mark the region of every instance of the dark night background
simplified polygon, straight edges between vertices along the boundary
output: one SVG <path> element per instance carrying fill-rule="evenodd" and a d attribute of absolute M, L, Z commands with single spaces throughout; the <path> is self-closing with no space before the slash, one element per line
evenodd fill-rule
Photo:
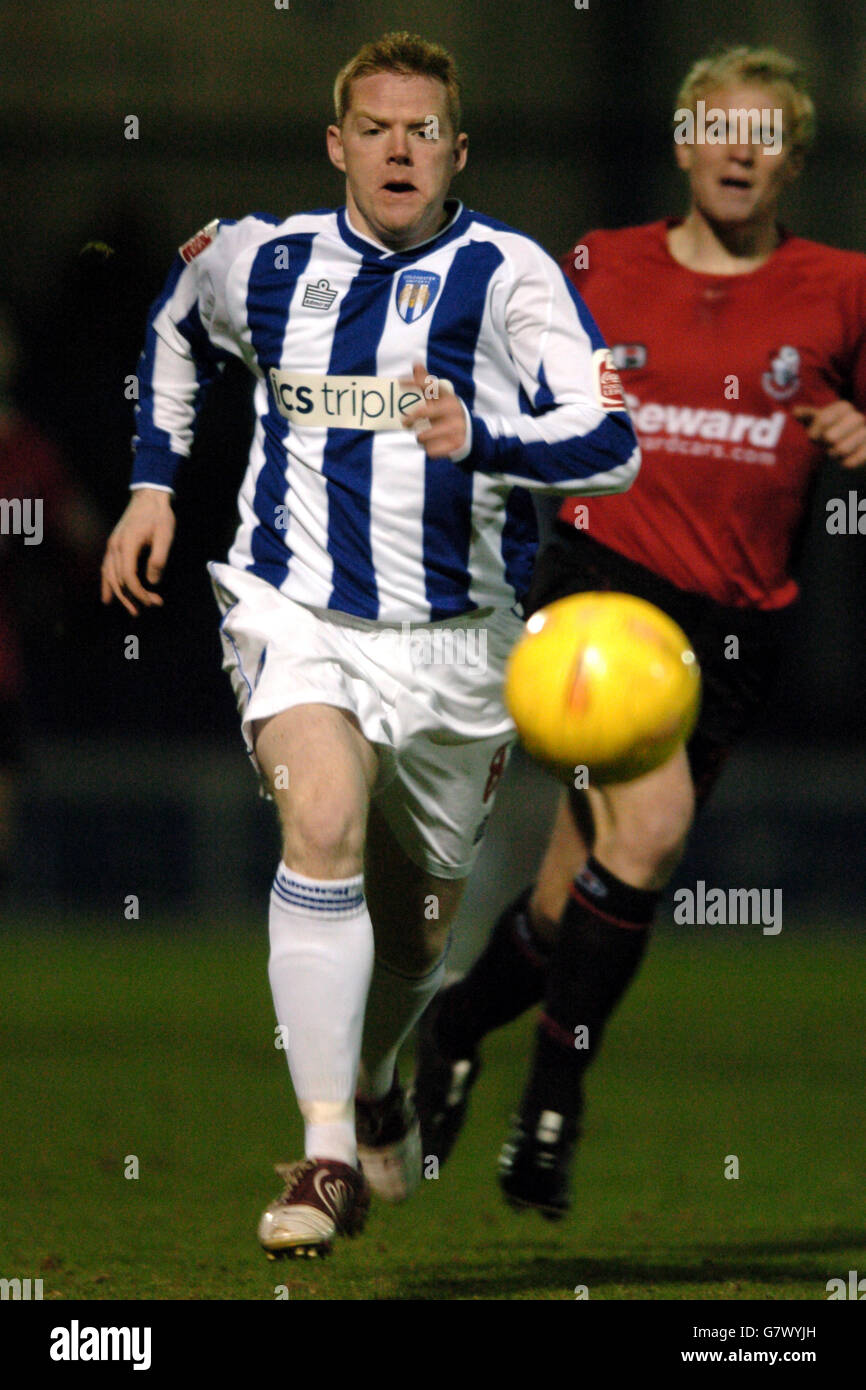
<path fill-rule="evenodd" d="M 685 210 L 685 195 L 669 144 L 675 92 L 690 63 L 717 42 L 771 43 L 805 61 L 818 111 L 818 138 L 804 175 L 783 206 L 783 221 L 803 236 L 866 251 L 866 10 L 837 3 L 618 3 L 595 0 L 582 12 L 567 1 L 422 5 L 294 0 L 285 12 L 267 1 L 187 0 L 168 6 L 113 3 L 0 7 L 0 52 L 5 70 L 0 95 L 0 296 L 14 311 L 24 346 L 19 403 L 56 443 L 110 527 L 125 505 L 133 415 L 123 379 L 135 369 L 148 304 L 159 290 L 176 247 L 211 218 L 262 209 L 280 214 L 342 202 L 341 181 L 323 151 L 335 72 L 363 41 L 389 28 L 406 26 L 452 48 L 462 72 L 470 161 L 453 190 L 468 204 L 529 232 L 555 254 L 591 227 L 625 225 Z M 164 584 L 165 608 L 132 621 L 119 607 L 101 608 L 96 591 L 47 547 L 22 548 L 19 584 L 29 680 L 30 760 L 16 888 L 25 900 L 53 891 L 72 904 L 96 905 L 140 884 L 166 904 L 206 903 L 213 870 L 229 876 L 229 888 L 248 895 L 267 884 L 276 842 L 244 757 L 228 682 L 221 673 L 216 614 L 203 566 L 229 545 L 251 421 L 246 377 L 231 368 L 206 405 L 193 456 L 179 482 L 177 539 Z M 828 463 L 819 483 L 803 555 L 803 591 L 777 701 L 720 790 L 719 804 L 696 841 L 697 867 L 709 880 L 785 884 L 800 902 L 820 891 L 836 888 L 840 910 L 856 912 L 866 890 L 863 687 L 866 683 L 866 551 L 862 537 L 826 535 L 825 502 L 864 482 Z M 550 792 L 522 760 L 496 819 L 513 874 L 530 873 Z M 515 835 L 516 802 L 527 797 L 542 809 Z M 140 660 L 123 659 L 124 636 L 139 633 Z M 124 118 L 138 116 L 139 140 L 124 139 Z"/>

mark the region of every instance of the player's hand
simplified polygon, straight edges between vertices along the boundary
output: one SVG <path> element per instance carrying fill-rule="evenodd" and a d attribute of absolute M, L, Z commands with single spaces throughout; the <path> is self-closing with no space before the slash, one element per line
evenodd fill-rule
<path fill-rule="evenodd" d="M 855 468 L 866 464 L 866 418 L 850 402 L 839 399 L 819 408 L 808 406 L 795 406 L 792 413 L 806 428 L 809 438 L 823 446 L 831 457 L 847 468 Z"/>
<path fill-rule="evenodd" d="M 103 603 L 110 603 L 114 596 L 134 616 L 139 615 L 135 600 L 143 606 L 163 606 L 162 597 L 143 586 L 138 576 L 138 564 L 142 551 L 148 547 L 150 551 L 146 572 L 147 584 L 157 584 L 161 577 L 174 535 L 175 519 L 169 493 L 155 489 L 144 488 L 135 490 L 127 507 L 109 538 L 101 572 L 101 595 Z"/>
<path fill-rule="evenodd" d="M 413 430 L 419 421 L 425 422 L 423 430 L 415 430 L 418 440 L 429 458 L 445 458 L 461 450 L 466 443 L 467 433 L 466 413 L 460 401 L 448 384 L 430 375 L 423 364 L 415 363 L 411 380 L 424 399 L 404 415 L 404 427 Z"/>

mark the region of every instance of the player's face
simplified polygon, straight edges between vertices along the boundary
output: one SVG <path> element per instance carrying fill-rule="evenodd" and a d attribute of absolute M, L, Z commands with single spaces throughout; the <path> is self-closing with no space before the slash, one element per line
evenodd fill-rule
<path fill-rule="evenodd" d="M 467 135 L 455 135 L 449 123 L 445 88 L 437 80 L 422 76 L 379 73 L 355 80 L 351 89 L 351 104 L 341 126 L 328 127 L 328 153 L 334 165 L 346 174 L 348 215 L 356 228 L 394 249 L 406 249 L 435 235 L 444 220 L 444 203 L 453 176 L 466 165 Z"/>
<path fill-rule="evenodd" d="M 782 139 L 780 144 L 773 140 L 765 144 L 759 139 L 745 143 L 691 143 L 675 145 L 678 165 L 689 174 L 693 206 L 712 223 L 728 227 L 774 223 L 779 199 L 785 187 L 799 172 L 801 160 L 791 149 L 789 135 L 790 113 L 776 92 L 762 85 L 736 84 L 715 89 L 704 98 L 708 115 L 713 107 L 726 111 L 782 111 Z M 745 133 L 739 128 L 729 133 L 737 140 Z M 777 128 L 772 125 L 766 134 Z"/>

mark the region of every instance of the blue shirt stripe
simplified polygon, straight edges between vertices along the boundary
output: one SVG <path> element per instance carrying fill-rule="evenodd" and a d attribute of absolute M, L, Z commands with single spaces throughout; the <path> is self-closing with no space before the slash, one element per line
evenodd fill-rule
<path fill-rule="evenodd" d="M 507 498 L 505 508 L 506 515 L 502 533 L 501 548 L 506 580 L 514 589 L 517 601 L 522 602 L 529 590 L 538 538 L 538 527 L 535 507 L 530 494 L 525 488 L 514 487 Z"/>
<path fill-rule="evenodd" d="M 329 429 L 323 460 L 323 472 L 327 480 L 328 514 L 328 550 L 333 564 L 332 587 L 328 607 L 374 621 L 379 615 L 378 591 L 370 538 L 370 503 L 374 433 L 348 429 Z M 376 375 L 376 351 L 384 329 L 393 282 L 392 267 L 365 258 L 342 302 L 333 339 L 328 372 L 334 375 Z"/>
<path fill-rule="evenodd" d="M 469 557 L 472 531 L 472 477 L 449 461 L 425 458 L 425 495 L 423 517 L 423 549 L 426 597 L 431 606 L 431 621 L 471 610 Z M 503 259 L 501 251 L 491 243 L 465 245 L 457 251 L 433 309 L 433 317 L 428 340 L 427 371 L 435 377 L 450 380 L 471 414 L 475 402 L 474 361 L 490 280 Z"/>
<path fill-rule="evenodd" d="M 133 441 L 135 456 L 132 477 L 132 483 L 144 481 L 173 486 L 174 472 L 178 456 L 172 454 L 170 434 L 155 424 L 153 404 L 153 378 L 158 338 L 153 327 L 154 320 L 173 294 L 180 276 L 186 267 L 179 254 L 173 262 L 162 291 L 149 308 L 148 329 L 144 346 L 137 365 L 139 400 L 135 408 L 136 437 Z"/>
<path fill-rule="evenodd" d="M 473 416 L 473 442 L 468 461 L 477 471 L 498 474 L 521 474 L 531 467 L 533 475 L 543 483 L 554 485 L 561 480 L 564 466 L 574 479 L 604 474 L 621 467 L 635 446 L 635 437 L 626 411 L 611 411 L 597 427 L 586 434 L 558 441 L 555 454 L 546 443 L 538 442 L 525 443 L 515 434 L 503 434 L 493 437 L 483 420 Z"/>
<path fill-rule="evenodd" d="M 252 344 L 260 367 L 266 378 L 270 367 L 279 367 L 291 302 L 299 279 L 309 263 L 314 233 L 306 233 L 263 243 L 256 254 L 248 280 L 246 308 Z M 278 528 L 278 508 L 284 505 L 291 482 L 286 446 L 290 423 L 279 413 L 269 390 L 268 408 L 263 420 L 265 460 L 257 478 L 253 506 L 258 522 L 251 539 L 252 562 L 246 568 L 279 588 L 286 578 L 292 554 L 285 529 Z M 276 246 L 288 249 L 288 268 L 277 268 Z"/>
<path fill-rule="evenodd" d="M 586 333 L 590 340 L 591 348 L 594 351 L 607 345 L 588 307 L 577 289 L 568 277 L 562 274 L 569 293 L 577 311 L 581 326 Z"/>

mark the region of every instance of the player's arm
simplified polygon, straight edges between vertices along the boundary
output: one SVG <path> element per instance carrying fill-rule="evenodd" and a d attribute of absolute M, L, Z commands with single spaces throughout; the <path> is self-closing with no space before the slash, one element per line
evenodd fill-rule
<path fill-rule="evenodd" d="M 861 268 L 866 262 L 858 255 L 856 271 L 850 280 L 843 281 L 840 287 L 841 302 L 848 330 L 853 341 L 850 356 L 845 364 L 845 379 L 841 387 L 840 398 L 819 407 L 806 404 L 794 407 L 792 412 L 806 430 L 810 439 L 824 448 L 829 456 L 845 468 L 857 468 L 866 464 L 866 272 Z"/>
<path fill-rule="evenodd" d="M 440 392 L 438 398 L 416 406 L 407 418 L 412 426 L 423 419 L 430 428 L 418 437 L 429 456 L 450 458 L 468 470 L 501 476 L 506 482 L 538 490 L 567 494 L 619 492 L 631 485 L 639 466 L 639 447 L 617 382 L 610 377 L 605 344 L 585 305 L 553 261 L 529 242 L 521 263 L 507 284 L 503 283 L 497 308 L 504 339 L 534 413 L 509 416 L 472 413 L 457 399 Z M 415 384 L 423 385 L 423 373 L 415 367 Z"/>
<path fill-rule="evenodd" d="M 215 222 L 184 246 L 175 259 L 162 293 L 151 308 L 137 374 L 139 394 L 136 412 L 131 500 L 108 541 L 102 567 L 101 598 L 106 604 L 116 597 L 133 616 L 141 606 L 162 606 L 162 598 L 142 584 L 139 569 L 143 553 L 149 551 L 145 572 L 147 585 L 159 583 L 174 536 L 175 519 L 171 503 L 176 472 L 191 450 L 196 420 L 205 390 L 227 357 L 225 335 L 218 336 L 222 320 L 221 288 L 231 248 Z"/>
<path fill-rule="evenodd" d="M 137 602 L 144 606 L 162 606 L 163 600 L 159 594 L 143 587 L 138 573 L 139 559 L 145 549 L 150 549 L 146 569 L 147 584 L 156 585 L 161 578 L 174 535 L 175 520 L 169 491 L 144 487 L 134 491 L 128 505 L 108 541 L 101 571 L 101 594 L 103 603 L 110 603 L 114 596 L 135 617 L 138 613 Z"/>

